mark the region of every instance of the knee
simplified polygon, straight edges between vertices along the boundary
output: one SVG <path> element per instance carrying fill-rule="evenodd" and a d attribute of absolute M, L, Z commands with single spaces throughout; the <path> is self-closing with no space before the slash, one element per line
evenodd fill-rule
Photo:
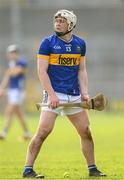
<path fill-rule="evenodd" d="M 52 129 L 48 128 L 42 128 L 36 135 L 36 137 L 37 141 L 42 142 L 46 139 L 47 136 L 51 133 Z"/>
<path fill-rule="evenodd" d="M 31 143 L 29 144 L 29 148 L 30 150 L 35 149 L 36 149 L 41 146 L 41 145 L 52 130 L 44 128 L 44 129 L 41 130 L 37 133 L 36 133 L 32 139 Z"/>

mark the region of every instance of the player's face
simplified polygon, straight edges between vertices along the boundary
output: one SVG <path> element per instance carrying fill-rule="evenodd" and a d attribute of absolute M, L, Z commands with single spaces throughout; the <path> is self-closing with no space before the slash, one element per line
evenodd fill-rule
<path fill-rule="evenodd" d="M 68 29 L 68 24 L 66 19 L 62 17 L 57 17 L 56 19 L 55 17 L 54 24 L 54 30 L 57 32 L 63 32 L 63 33 L 67 31 Z"/>
<path fill-rule="evenodd" d="M 8 59 L 10 60 L 14 60 L 15 62 L 18 58 L 18 53 L 16 52 L 10 52 L 12 53 L 8 53 Z"/>

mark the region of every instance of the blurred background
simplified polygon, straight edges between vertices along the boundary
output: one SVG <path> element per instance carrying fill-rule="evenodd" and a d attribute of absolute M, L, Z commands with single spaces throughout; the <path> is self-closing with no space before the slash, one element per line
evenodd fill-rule
<path fill-rule="evenodd" d="M 44 36 L 49 36 L 53 31 L 53 16 L 58 9 L 64 9 L 73 10 L 78 18 L 77 26 L 73 32 L 85 39 L 87 46 L 87 65 L 89 80 L 89 92 L 91 96 L 95 95 L 99 92 L 103 93 L 109 98 L 111 107 L 108 107 L 113 110 L 124 110 L 124 70 L 123 72 L 124 64 L 124 25 L 123 21 L 124 15 L 124 0 L 75 0 L 61 0 L 63 1 L 55 0 L 0 0 L 0 81 L 1 81 L 7 66 L 8 61 L 6 55 L 6 49 L 8 45 L 12 44 L 16 44 L 20 47 L 22 56 L 25 58 L 28 64 L 27 78 L 26 91 L 27 91 L 26 106 L 27 111 L 36 111 L 34 104 L 41 99 L 41 87 L 37 76 L 36 65 L 36 55 L 40 42 Z M 1 98 L 0 105 L 1 106 L 0 111 L 4 109 L 5 98 Z"/>

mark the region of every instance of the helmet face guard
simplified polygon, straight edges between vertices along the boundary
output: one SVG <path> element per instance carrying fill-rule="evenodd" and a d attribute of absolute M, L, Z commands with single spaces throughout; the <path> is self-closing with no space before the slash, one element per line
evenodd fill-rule
<path fill-rule="evenodd" d="M 68 24 L 68 31 L 65 33 L 59 32 L 61 33 L 57 32 L 56 32 L 58 36 L 64 35 L 72 31 L 75 26 L 76 26 L 77 18 L 75 14 L 71 11 L 65 10 L 60 10 L 54 15 L 54 19 L 56 19 L 58 17 L 62 17 L 66 19 Z"/>

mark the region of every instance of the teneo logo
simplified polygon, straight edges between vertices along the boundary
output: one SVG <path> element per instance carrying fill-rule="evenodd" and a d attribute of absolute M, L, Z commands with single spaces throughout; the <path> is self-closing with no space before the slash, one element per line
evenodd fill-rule
<path fill-rule="evenodd" d="M 56 45 L 52 48 L 56 49 L 60 49 L 62 48 L 58 45 Z"/>
<path fill-rule="evenodd" d="M 59 55 L 59 59 L 57 60 L 59 60 L 58 64 L 66 66 L 72 66 L 77 65 L 77 62 L 78 58 L 68 57 L 62 57 L 62 55 Z"/>

